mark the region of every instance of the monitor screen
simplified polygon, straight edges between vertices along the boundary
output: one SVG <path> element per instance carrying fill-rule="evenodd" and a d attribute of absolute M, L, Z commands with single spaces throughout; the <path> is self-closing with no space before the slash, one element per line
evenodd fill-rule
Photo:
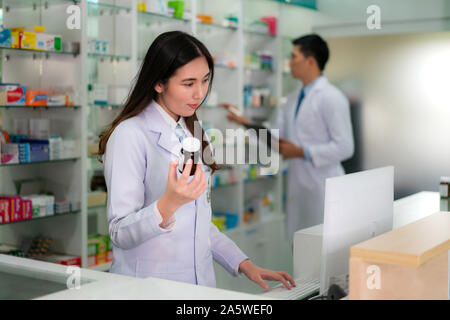
<path fill-rule="evenodd" d="M 325 190 L 324 217 L 322 245 L 321 284 L 320 293 L 325 294 L 332 283 L 329 278 L 340 278 L 348 276 L 350 251 L 350 247 L 368 239 L 392 230 L 393 221 L 394 181 L 394 167 L 389 166 L 326 179 Z"/>

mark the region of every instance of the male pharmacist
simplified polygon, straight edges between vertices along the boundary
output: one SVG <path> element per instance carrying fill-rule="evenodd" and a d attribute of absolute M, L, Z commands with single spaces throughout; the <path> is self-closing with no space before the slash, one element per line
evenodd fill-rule
<path fill-rule="evenodd" d="M 279 129 L 280 135 L 279 152 L 288 163 L 287 212 L 287 223 L 288 239 L 292 244 L 294 231 L 323 223 L 325 182 L 326 178 L 342 175 L 345 173 L 340 162 L 353 156 L 354 148 L 349 102 L 342 92 L 330 83 L 323 72 L 329 57 L 329 50 L 326 42 L 319 36 L 315 34 L 309 34 L 293 40 L 290 62 L 291 73 L 294 78 L 301 81 L 302 85 L 288 96 L 278 115 L 277 123 L 274 128 Z M 227 118 L 231 121 L 246 125 L 250 123 L 248 119 L 235 113 L 229 112 Z M 232 106 L 224 102 L 223 107 L 228 108 Z"/>

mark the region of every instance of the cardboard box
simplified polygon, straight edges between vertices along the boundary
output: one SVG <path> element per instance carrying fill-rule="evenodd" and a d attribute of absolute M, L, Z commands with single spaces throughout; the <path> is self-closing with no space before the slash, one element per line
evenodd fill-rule
<path fill-rule="evenodd" d="M 43 261 L 55 263 L 64 265 L 69 266 L 77 266 L 81 267 L 81 257 L 79 256 L 75 256 L 60 254 L 50 254 L 41 257 L 35 258 L 42 261 Z"/>
<path fill-rule="evenodd" d="M 1 150 L 2 156 L 1 163 L 3 164 L 7 164 L 19 163 L 19 144 L 15 143 L 10 143 L 6 144 L 2 144 Z"/>
<path fill-rule="evenodd" d="M 93 192 L 88 194 L 88 207 L 90 207 L 106 205 L 107 197 L 107 193 L 98 191 L 99 192 Z"/>
<path fill-rule="evenodd" d="M 22 199 L 22 216 L 23 220 L 27 220 L 32 218 L 33 211 L 32 208 L 32 201 L 28 199 Z"/>
<path fill-rule="evenodd" d="M 37 49 L 36 34 L 35 32 L 27 31 L 23 31 L 22 34 L 21 38 L 20 47 L 22 49 L 36 50 Z"/>
<path fill-rule="evenodd" d="M 0 31 L 0 47 L 5 47 L 10 48 L 11 46 L 11 30 L 9 29 L 4 29 Z"/>
<path fill-rule="evenodd" d="M 47 106 L 48 99 L 48 95 L 46 90 L 39 90 L 29 89 L 26 91 L 25 100 L 25 104 L 28 106 Z"/>
<path fill-rule="evenodd" d="M 22 200 L 20 196 L 0 196 L 0 200 L 5 200 L 9 202 L 9 207 L 8 218 L 9 222 L 21 221 L 21 214 L 22 206 L 21 208 L 22 203 L 21 200 Z"/>
<path fill-rule="evenodd" d="M 0 223 L 8 223 L 9 221 L 9 215 L 10 207 L 9 209 L 10 204 L 9 200 L 4 199 L 0 199 Z"/>
<path fill-rule="evenodd" d="M 9 83 L 1 83 L 0 86 L 0 100 L 2 105 L 13 106 L 17 105 L 24 106 L 25 104 L 26 91 L 26 87 L 19 84 Z"/>
<path fill-rule="evenodd" d="M 438 212 L 427 217 L 353 246 L 350 251 L 350 264 L 349 299 L 368 299 L 373 300 L 384 299 L 404 299 L 417 300 L 439 299 L 448 300 L 448 272 L 449 268 L 448 255 L 450 248 L 450 212 Z"/>

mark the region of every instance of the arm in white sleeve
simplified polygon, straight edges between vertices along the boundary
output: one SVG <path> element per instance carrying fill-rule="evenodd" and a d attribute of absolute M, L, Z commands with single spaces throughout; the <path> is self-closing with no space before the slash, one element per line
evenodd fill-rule
<path fill-rule="evenodd" d="M 239 276 L 239 270 L 238 270 L 240 263 L 248 258 L 239 248 L 235 243 L 224 234 L 218 230 L 216 226 L 211 222 L 210 231 L 211 248 L 212 252 L 213 258 L 233 276 Z"/>
<path fill-rule="evenodd" d="M 156 206 L 156 201 L 144 208 L 145 191 L 144 180 L 146 173 L 147 156 L 145 150 L 145 138 L 142 132 L 122 122 L 114 131 L 108 140 L 104 162 L 104 172 L 108 193 L 108 203 L 107 214 L 109 226 L 109 234 L 114 246 L 124 249 L 133 248 L 154 237 L 166 232 L 171 230 L 159 227 L 162 219 Z"/>
<path fill-rule="evenodd" d="M 322 97 L 320 113 L 321 111 L 321 117 L 326 124 L 330 137 L 329 141 L 323 144 L 309 145 L 305 146 L 308 150 L 314 167 L 319 167 L 341 162 L 342 161 L 351 157 L 354 151 L 354 145 L 349 103 L 344 95 L 335 93 L 331 94 L 328 94 Z"/>

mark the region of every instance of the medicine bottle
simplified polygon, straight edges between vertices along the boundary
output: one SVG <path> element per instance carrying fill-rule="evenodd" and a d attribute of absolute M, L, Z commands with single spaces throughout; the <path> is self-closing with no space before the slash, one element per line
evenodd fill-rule
<path fill-rule="evenodd" d="M 178 169 L 180 173 L 184 170 L 184 167 L 189 159 L 193 159 L 193 164 L 191 169 L 190 176 L 194 175 L 196 169 L 196 165 L 199 161 L 201 156 L 201 145 L 200 141 L 196 138 L 192 137 L 187 137 L 183 139 L 180 159 Z"/>
<path fill-rule="evenodd" d="M 443 198 L 449 198 L 450 192 L 450 177 L 444 176 L 440 178 L 440 197 Z"/>

